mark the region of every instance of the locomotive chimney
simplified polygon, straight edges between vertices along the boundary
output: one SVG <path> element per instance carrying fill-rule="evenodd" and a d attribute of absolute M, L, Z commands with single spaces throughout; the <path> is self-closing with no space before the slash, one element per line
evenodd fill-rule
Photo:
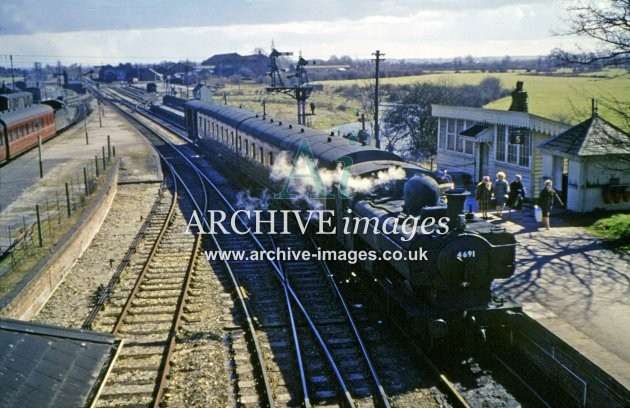
<path fill-rule="evenodd" d="M 445 192 L 446 197 L 447 201 L 447 215 L 449 218 L 449 222 L 448 224 L 450 229 L 454 229 L 461 225 L 460 216 L 464 211 L 465 200 L 471 194 L 463 189 L 452 189 Z"/>

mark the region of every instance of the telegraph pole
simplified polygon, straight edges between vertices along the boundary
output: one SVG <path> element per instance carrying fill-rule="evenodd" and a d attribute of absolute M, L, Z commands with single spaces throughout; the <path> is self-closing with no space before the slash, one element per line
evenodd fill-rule
<path fill-rule="evenodd" d="M 374 107 L 374 122 L 375 130 L 374 128 L 375 144 L 376 149 L 380 149 L 379 126 L 378 120 L 379 104 L 379 93 L 378 89 L 379 81 L 379 62 L 385 60 L 380 58 L 386 54 L 380 54 L 380 50 L 376 50 L 376 52 L 371 54 L 377 57 L 372 61 L 375 61 L 375 84 Z"/>
<path fill-rule="evenodd" d="M 14 75 L 13 58 L 11 54 L 10 56 L 11 73 L 12 83 L 12 88 L 14 92 L 15 90 L 15 80 Z"/>

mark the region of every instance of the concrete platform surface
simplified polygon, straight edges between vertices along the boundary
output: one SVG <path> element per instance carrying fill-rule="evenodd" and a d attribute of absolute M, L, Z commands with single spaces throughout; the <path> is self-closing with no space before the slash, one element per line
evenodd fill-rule
<path fill-rule="evenodd" d="M 63 188 L 64 183 L 77 178 L 82 182 L 83 167 L 94 165 L 95 154 L 101 160 L 103 146 L 107 156 L 107 136 L 109 135 L 111 144 L 115 149 L 117 158 L 121 159 L 119 170 L 119 182 L 150 180 L 162 180 L 162 174 L 158 155 L 147 140 L 111 108 L 105 105 L 100 124 L 96 102 L 92 101 L 93 110 L 86 122 L 81 123 L 43 144 L 42 157 L 44 177 L 39 177 L 38 149 L 32 150 L 0 168 L 0 246 L 8 247 L 8 227 L 15 231 L 24 222 L 29 223 L 34 222 L 34 204 L 43 202 L 52 189 Z M 87 127 L 89 144 L 86 144 L 85 131 Z M 23 220 L 22 215 L 28 218 Z"/>
<path fill-rule="evenodd" d="M 503 220 L 493 215 L 489 221 L 498 226 L 502 226 L 514 234 L 518 243 L 517 252 L 516 272 L 511 278 L 495 282 L 496 287 L 507 291 L 519 301 L 527 304 L 538 303 L 554 315 L 553 319 L 547 319 L 544 313 L 539 317 L 546 321 L 545 325 L 609 373 L 625 386 L 630 389 L 630 254 L 626 251 L 608 249 L 598 238 L 590 234 L 586 228 L 575 225 L 575 215 L 563 218 L 561 213 L 552 213 L 550 230 L 540 229 L 534 218 L 533 209 L 529 208 L 521 213 L 515 213 L 509 218 L 504 213 Z"/>

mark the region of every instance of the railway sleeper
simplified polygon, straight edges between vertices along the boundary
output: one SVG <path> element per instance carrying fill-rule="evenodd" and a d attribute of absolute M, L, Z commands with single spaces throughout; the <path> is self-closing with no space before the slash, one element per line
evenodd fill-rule
<path fill-rule="evenodd" d="M 162 353 L 164 349 L 162 346 L 134 346 L 130 347 L 125 343 L 124 350 L 124 356 L 119 357 L 126 358 L 149 358 Z"/>
<path fill-rule="evenodd" d="M 146 305 L 136 304 L 133 309 L 128 311 L 128 315 L 140 315 L 138 316 L 147 315 L 155 315 L 168 314 L 172 314 L 172 306 L 159 304 L 157 305 Z M 148 308 L 155 308 L 152 310 L 145 310 Z M 142 309 L 144 310 L 136 310 L 135 308 Z M 116 315 L 117 316 L 120 314 Z"/>
<path fill-rule="evenodd" d="M 135 314 L 133 315 L 129 315 L 125 318 L 124 323 L 129 325 L 140 324 L 146 324 L 147 322 L 146 316 L 143 314 Z M 160 315 L 165 317 L 152 317 L 149 323 L 153 324 L 172 323 L 174 317 L 165 313 Z"/>
<path fill-rule="evenodd" d="M 111 372 L 113 374 L 129 373 L 133 369 L 133 376 L 140 376 L 141 372 L 145 372 L 148 374 L 153 374 L 155 379 L 157 371 L 157 367 L 154 365 L 147 365 L 139 366 L 141 365 L 131 366 L 122 366 L 117 363 L 113 368 Z"/>
<path fill-rule="evenodd" d="M 145 330 L 138 329 L 134 329 L 130 327 L 126 327 L 119 330 L 120 334 L 126 337 L 131 336 L 138 337 L 142 336 L 163 335 L 170 331 L 170 327 L 150 329 L 143 329 Z M 151 340 L 161 340 L 161 338 L 155 339 L 151 338 Z"/>
<path fill-rule="evenodd" d="M 177 291 L 181 292 L 182 287 L 182 283 L 180 281 L 179 285 L 167 285 L 160 283 L 148 283 L 146 282 L 141 285 L 139 290 L 140 292 L 147 291 L 151 292 L 152 291 Z"/>
<path fill-rule="evenodd" d="M 154 293 L 145 293 L 139 292 L 136 296 L 137 299 L 146 300 L 152 300 L 169 299 L 174 301 L 177 299 L 173 299 L 174 295 L 173 293 L 164 294 Z M 175 302 L 168 302 L 168 304 L 175 304 Z M 178 291 L 175 295 L 175 296 L 180 295 Z M 134 301 L 133 305 L 135 306 L 136 304 Z"/>
<path fill-rule="evenodd" d="M 133 397 L 138 396 L 142 397 L 146 395 L 152 396 L 155 387 L 155 383 L 143 384 L 134 384 L 125 383 L 121 384 L 116 384 L 116 387 L 108 387 L 104 389 L 99 398 L 102 399 L 115 399 L 121 397 Z"/>

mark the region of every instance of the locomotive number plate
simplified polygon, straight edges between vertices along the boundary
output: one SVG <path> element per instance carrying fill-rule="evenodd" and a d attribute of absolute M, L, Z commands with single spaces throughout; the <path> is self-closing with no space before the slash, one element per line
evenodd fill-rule
<path fill-rule="evenodd" d="M 457 258 L 460 259 L 471 258 L 475 258 L 476 256 L 476 251 L 474 250 L 469 250 L 465 251 L 458 251 L 456 255 Z"/>

